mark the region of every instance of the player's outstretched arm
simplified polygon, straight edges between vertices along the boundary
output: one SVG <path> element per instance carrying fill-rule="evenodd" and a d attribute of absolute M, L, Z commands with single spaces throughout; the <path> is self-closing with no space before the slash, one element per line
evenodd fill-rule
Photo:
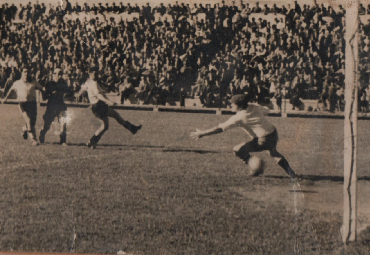
<path fill-rule="evenodd" d="M 221 133 L 222 131 L 223 133 L 223 129 L 219 127 L 215 127 L 210 129 L 202 131 L 203 130 L 196 129 L 196 131 L 195 132 L 191 132 L 190 137 L 196 140 L 205 136 L 207 136 Z"/>
<path fill-rule="evenodd" d="M 5 94 L 5 97 L 1 100 L 1 104 L 4 104 L 11 93 L 11 91 L 15 90 L 12 88 L 14 87 L 11 87 L 8 91 L 6 96 Z"/>
<path fill-rule="evenodd" d="M 74 96 L 76 98 L 80 97 L 81 96 L 83 92 L 87 91 L 84 85 L 83 86 L 82 85 L 78 91 L 75 91 Z"/>
<path fill-rule="evenodd" d="M 43 92 L 45 91 L 45 87 L 43 87 L 36 79 L 31 82 L 35 85 L 35 87 L 36 89 Z"/>

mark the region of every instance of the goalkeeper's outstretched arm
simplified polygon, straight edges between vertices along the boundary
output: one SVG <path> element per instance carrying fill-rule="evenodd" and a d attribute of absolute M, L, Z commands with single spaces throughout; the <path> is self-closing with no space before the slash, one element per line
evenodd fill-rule
<path fill-rule="evenodd" d="M 222 131 L 223 133 L 223 129 L 217 126 L 215 127 L 207 130 L 201 131 L 203 130 L 196 129 L 196 131 L 195 132 L 191 132 L 190 137 L 196 140 L 205 136 L 207 136 L 221 133 Z"/>

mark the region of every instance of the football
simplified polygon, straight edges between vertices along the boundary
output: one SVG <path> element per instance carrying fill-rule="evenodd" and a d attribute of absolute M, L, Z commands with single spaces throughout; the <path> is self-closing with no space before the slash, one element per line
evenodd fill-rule
<path fill-rule="evenodd" d="M 253 176 L 257 176 L 263 174 L 264 170 L 264 161 L 258 157 L 256 156 L 251 156 L 251 157 L 248 162 L 248 165 L 250 169 L 250 175 Z"/>

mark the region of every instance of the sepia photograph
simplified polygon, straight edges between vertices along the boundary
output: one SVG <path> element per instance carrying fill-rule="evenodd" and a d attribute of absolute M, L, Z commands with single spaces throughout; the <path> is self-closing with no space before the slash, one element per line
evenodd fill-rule
<path fill-rule="evenodd" d="M 370 2 L 355 0 L 142 0 L 135 1 L 120 0 L 0 0 L 0 254 L 41 254 L 222 255 L 256 254 L 289 255 L 370 255 Z"/>

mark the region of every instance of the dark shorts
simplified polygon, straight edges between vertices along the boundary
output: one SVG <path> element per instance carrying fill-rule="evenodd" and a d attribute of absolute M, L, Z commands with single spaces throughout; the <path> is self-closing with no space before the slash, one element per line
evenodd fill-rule
<path fill-rule="evenodd" d="M 276 130 L 276 128 L 273 132 L 263 137 L 257 137 L 248 142 L 239 144 L 237 145 L 233 148 L 234 152 L 238 155 L 245 155 L 252 152 L 261 152 L 266 150 L 269 151 L 275 150 L 277 145 L 278 139 L 278 134 Z"/>
<path fill-rule="evenodd" d="M 21 102 L 19 103 L 19 107 L 22 113 L 24 113 L 25 112 L 30 119 L 36 119 L 37 113 L 37 105 L 36 101 L 32 101 L 34 102 Z"/>
<path fill-rule="evenodd" d="M 66 113 L 67 107 L 65 104 L 55 104 L 53 105 L 47 105 L 47 107 L 45 113 L 43 117 L 44 121 L 51 121 L 51 122 L 56 118 L 54 117 L 58 117 L 58 121 L 61 118 L 66 117 Z"/>
<path fill-rule="evenodd" d="M 254 138 L 250 143 L 252 143 L 255 150 L 256 151 L 258 151 L 271 150 L 276 148 L 278 140 L 278 134 L 276 130 L 276 128 L 273 132 L 263 137 Z"/>
<path fill-rule="evenodd" d="M 266 136 L 256 138 L 252 140 L 256 140 L 256 145 L 258 149 L 262 151 L 267 150 L 275 149 L 278 141 L 279 141 L 279 137 L 277 132 L 276 129 L 271 133 Z"/>
<path fill-rule="evenodd" d="M 106 103 L 102 101 L 98 101 L 97 103 L 92 105 L 91 108 L 92 111 L 97 118 L 102 119 L 106 118 L 108 117 L 109 107 Z"/>

